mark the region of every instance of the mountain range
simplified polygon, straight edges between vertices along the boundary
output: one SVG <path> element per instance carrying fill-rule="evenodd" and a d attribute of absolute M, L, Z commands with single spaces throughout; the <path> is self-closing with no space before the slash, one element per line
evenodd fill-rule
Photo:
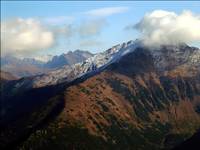
<path fill-rule="evenodd" d="M 171 149 L 177 146 L 190 137 L 200 128 L 200 49 L 189 46 L 183 43 L 176 45 L 164 45 L 157 47 L 149 47 L 144 45 L 142 41 L 136 40 L 114 46 L 107 50 L 74 64 L 65 65 L 47 73 L 10 81 L 2 84 L 2 100 L 3 108 L 1 111 L 1 126 L 3 130 L 0 139 L 2 148 L 13 149 L 82 149 L 101 149 L 111 149 L 158 150 Z M 55 62 L 59 60 L 55 57 Z"/>
<path fill-rule="evenodd" d="M 50 71 L 54 70 L 63 66 L 67 66 L 72 65 L 76 63 L 81 62 L 90 57 L 94 55 L 87 51 L 78 50 L 74 50 L 76 51 L 69 51 L 68 53 L 59 55 L 60 56 L 50 56 L 53 57 L 46 62 L 32 58 L 25 58 L 21 59 L 11 56 L 9 56 L 1 57 L 1 70 L 8 72 L 20 78 L 20 77 L 24 77 L 42 74 L 47 73 Z"/>

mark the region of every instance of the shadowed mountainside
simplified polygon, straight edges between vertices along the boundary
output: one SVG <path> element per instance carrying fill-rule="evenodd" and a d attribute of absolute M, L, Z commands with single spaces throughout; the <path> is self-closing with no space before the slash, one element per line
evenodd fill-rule
<path fill-rule="evenodd" d="M 194 150 L 198 150 L 200 146 L 199 140 L 200 138 L 200 131 L 199 131 L 196 133 L 190 138 L 179 145 L 172 150 L 186 150 L 190 149 Z"/>
<path fill-rule="evenodd" d="M 185 53 L 192 53 L 196 50 L 187 46 L 179 47 L 180 58 L 177 55 L 177 51 L 170 48 L 163 51 L 161 50 L 162 55 L 158 58 L 152 50 L 144 47 L 140 47 L 108 66 L 102 71 L 90 76 L 80 78 L 68 85 L 64 83 L 56 86 L 33 89 L 28 92 L 21 93 L 21 97 L 17 95 L 9 100 L 14 100 L 18 106 L 13 112 L 17 111 L 22 108 L 27 108 L 27 112 L 21 112 L 21 114 L 26 114 L 26 117 L 14 116 L 19 119 L 18 121 L 12 120 L 13 116 L 11 112 L 11 119 L 4 121 L 9 122 L 11 127 L 6 126 L 1 138 L 4 140 L 3 144 L 12 143 L 12 138 L 21 135 L 25 135 L 25 130 L 30 132 L 28 136 L 15 145 L 21 149 L 57 149 L 134 149 L 151 150 L 171 149 L 193 135 L 200 126 L 200 75 L 198 63 L 192 64 L 188 54 L 188 59 Z M 59 108 L 56 114 L 48 121 L 44 121 L 55 108 Z M 163 66 L 156 61 L 161 60 L 167 58 Z M 7 105 L 5 109 L 7 112 L 12 105 L 6 101 Z M 32 104 L 37 104 L 34 108 Z"/>

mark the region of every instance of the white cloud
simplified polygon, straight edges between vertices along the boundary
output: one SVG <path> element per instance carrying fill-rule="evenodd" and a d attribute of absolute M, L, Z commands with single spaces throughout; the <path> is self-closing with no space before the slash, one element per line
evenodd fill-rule
<path fill-rule="evenodd" d="M 54 32 L 44 27 L 39 20 L 35 19 L 26 19 L 18 18 L 11 20 L 2 22 L 1 25 L 1 46 L 2 54 L 5 55 L 9 54 L 18 55 L 20 56 L 30 54 L 40 50 L 49 48 L 50 47 L 54 44 L 55 41 Z"/>
<path fill-rule="evenodd" d="M 74 21 L 74 17 L 70 16 L 59 16 L 55 17 L 52 17 L 44 18 L 43 21 L 48 24 L 54 25 L 58 25 L 63 24 L 70 23 Z"/>
<path fill-rule="evenodd" d="M 84 37 L 93 36 L 100 34 L 100 33 L 107 23 L 105 19 L 97 19 L 93 20 L 86 20 L 82 22 L 81 23 L 80 27 L 78 29 L 78 33 L 79 35 Z"/>
<path fill-rule="evenodd" d="M 73 26 L 74 25 L 61 25 L 63 26 L 56 27 L 52 27 L 51 30 L 53 31 L 56 36 L 56 37 L 61 35 L 67 38 L 72 36 L 74 34 L 72 33 L 76 31 L 75 30 Z"/>
<path fill-rule="evenodd" d="M 32 18 L 27 19 L 17 18 L 14 19 L 8 20 L 1 23 L 1 52 L 2 56 L 9 55 L 13 55 L 20 58 L 29 57 L 35 57 L 43 51 L 43 52 L 51 48 L 57 44 L 59 44 L 58 40 L 63 39 L 67 40 L 68 43 L 70 38 L 81 38 L 81 40 L 89 40 L 81 42 L 81 46 L 86 46 L 100 44 L 91 39 L 98 35 L 99 35 L 107 23 L 105 19 L 101 18 L 102 19 L 90 19 L 82 20 L 79 25 L 71 24 L 64 24 L 56 26 L 52 25 L 46 23 L 40 19 Z M 93 42 L 87 42 L 91 40 Z"/>
<path fill-rule="evenodd" d="M 104 8 L 94 9 L 86 12 L 85 14 L 90 15 L 88 16 L 103 17 L 109 16 L 115 14 L 127 12 L 129 9 L 128 7 L 106 7 Z"/>
<path fill-rule="evenodd" d="M 133 28 L 135 28 L 141 32 L 143 40 L 144 40 L 145 44 L 150 45 L 174 44 L 176 44 L 182 42 L 188 43 L 193 42 L 199 42 L 200 40 L 200 15 L 196 15 L 194 14 L 190 11 L 184 11 L 180 14 L 175 14 L 177 13 L 161 10 L 156 10 L 154 11 L 146 14 L 139 23 L 132 27 Z M 130 26 L 126 28 L 131 28 Z"/>
<path fill-rule="evenodd" d="M 89 48 L 94 46 L 98 46 L 102 45 L 102 42 L 95 40 L 82 40 L 79 45 L 79 46 L 84 47 L 85 47 Z"/>

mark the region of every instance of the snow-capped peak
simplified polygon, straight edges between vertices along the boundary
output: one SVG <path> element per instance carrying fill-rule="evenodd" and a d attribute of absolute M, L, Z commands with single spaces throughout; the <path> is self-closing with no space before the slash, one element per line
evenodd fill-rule
<path fill-rule="evenodd" d="M 130 41 L 126 43 L 116 45 L 109 49 L 103 52 L 94 55 L 94 56 L 90 57 L 84 61 L 71 66 L 64 66 L 61 68 L 57 70 L 50 72 L 47 74 L 36 76 L 30 81 L 29 87 L 42 87 L 46 86 L 53 85 L 64 82 L 69 82 L 82 76 L 89 73 L 93 73 L 97 71 L 99 71 L 104 68 L 110 64 L 119 60 L 123 56 L 134 51 L 136 48 L 141 47 L 145 48 L 145 47 L 142 42 L 143 41 L 136 40 L 134 41 Z M 163 69 L 167 68 L 172 65 L 170 64 L 175 64 L 180 65 L 178 64 L 187 62 L 187 64 L 200 64 L 200 53 L 199 49 L 192 48 L 190 47 L 184 46 L 180 47 L 172 46 L 173 47 L 168 46 L 161 48 L 157 49 L 152 49 L 147 47 L 150 51 L 154 59 L 155 67 L 156 65 L 159 70 L 159 68 Z M 17 87 L 24 86 L 24 82 L 21 82 L 16 85 Z M 27 79 L 26 81 L 25 79 L 26 83 L 27 85 Z M 193 50 L 193 52 L 190 51 Z"/>
<path fill-rule="evenodd" d="M 103 52 L 97 54 L 92 57 L 91 57 L 80 63 L 70 66 L 65 66 L 60 69 L 50 72 L 41 76 L 36 76 L 33 81 L 33 87 L 41 87 L 49 85 L 54 85 L 62 82 L 69 81 L 69 82 L 85 74 L 90 72 L 95 71 L 103 67 L 104 67 L 120 58 L 122 56 L 134 50 L 137 44 L 135 44 L 139 41 L 129 41 L 129 42 L 121 44 L 119 44 Z"/>

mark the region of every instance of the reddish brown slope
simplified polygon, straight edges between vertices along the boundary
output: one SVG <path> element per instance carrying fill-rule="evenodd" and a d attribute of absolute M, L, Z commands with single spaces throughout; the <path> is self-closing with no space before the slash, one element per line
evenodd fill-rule
<path fill-rule="evenodd" d="M 150 52 L 144 49 L 137 49 L 137 50 L 123 57 L 118 61 L 108 66 L 104 71 L 91 77 L 68 88 L 61 92 L 61 96 L 64 101 L 64 108 L 54 121 L 53 121 L 46 127 L 32 134 L 29 139 L 25 141 L 23 147 L 28 148 L 37 146 L 32 149 L 53 149 L 57 148 L 62 149 L 124 149 L 144 150 L 170 149 L 192 135 L 200 126 L 200 73 L 198 67 L 187 64 L 179 60 L 168 63 L 168 66 L 163 70 L 158 69 Z M 60 101 L 55 96 L 55 101 Z"/>

